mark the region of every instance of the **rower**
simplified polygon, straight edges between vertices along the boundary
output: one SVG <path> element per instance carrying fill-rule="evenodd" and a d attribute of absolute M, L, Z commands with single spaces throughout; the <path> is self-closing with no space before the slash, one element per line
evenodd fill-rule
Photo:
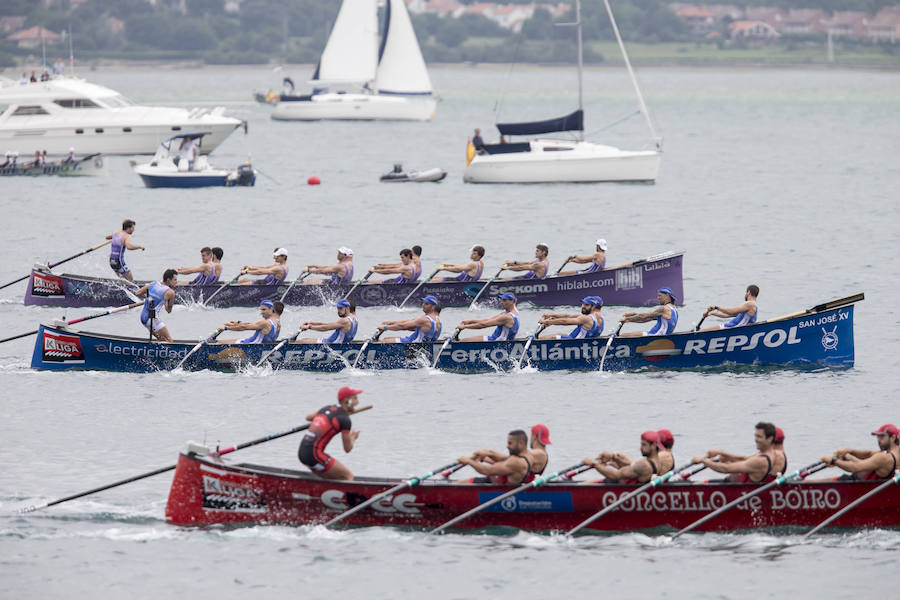
<path fill-rule="evenodd" d="M 660 470 L 664 473 L 674 469 L 674 457 L 673 453 L 674 437 L 671 431 L 667 429 L 661 429 L 657 431 L 659 442 L 662 446 L 658 453 L 660 464 Z"/>
<path fill-rule="evenodd" d="M 604 452 L 595 458 L 583 458 L 582 465 L 592 466 L 605 477 L 606 482 L 627 484 L 646 483 L 655 475 L 663 474 L 669 470 L 662 470 L 658 451 L 663 448 L 656 431 L 644 431 L 640 437 L 640 451 L 643 458 L 636 461 L 631 461 L 630 457 L 622 453 L 614 453 Z"/>
<path fill-rule="evenodd" d="M 369 271 L 381 274 L 396 274 L 397 277 L 381 281 L 381 283 L 407 283 L 417 281 L 421 274 L 421 266 L 417 267 L 413 259 L 413 252 L 410 248 L 405 248 L 400 251 L 401 263 L 380 263 L 373 266 Z"/>
<path fill-rule="evenodd" d="M 633 337 L 659 335 L 667 335 L 674 332 L 678 319 L 678 313 L 675 306 L 676 296 L 669 286 L 658 289 L 657 298 L 659 305 L 650 311 L 640 313 L 634 312 L 627 312 L 622 315 L 620 322 L 645 322 L 657 319 L 655 324 L 648 332 L 634 332 L 621 334 L 622 337 Z"/>
<path fill-rule="evenodd" d="M 602 298 L 598 296 L 587 296 L 581 300 L 581 314 L 557 313 L 544 313 L 538 322 L 547 327 L 558 325 L 563 326 L 570 326 L 574 324 L 575 328 L 568 334 L 550 334 L 538 337 L 538 339 L 573 339 L 596 338 L 602 334 L 604 322 L 601 312 L 603 304 Z"/>
<path fill-rule="evenodd" d="M 776 431 L 773 445 L 777 456 L 778 454 L 783 462 L 781 470 L 782 473 L 787 473 L 788 464 L 784 447 L 785 435 L 783 429 L 776 426 Z"/>
<path fill-rule="evenodd" d="M 709 327 L 703 328 L 699 331 L 709 331 L 736 327 L 753 324 L 757 322 L 758 311 L 757 300 L 759 290 L 758 286 L 752 284 L 747 287 L 745 292 L 744 303 L 734 307 L 729 308 L 725 308 L 718 306 L 710 305 L 704 313 L 703 317 L 712 316 L 729 320 L 723 323 Z"/>
<path fill-rule="evenodd" d="M 401 331 L 412 330 L 410 335 L 403 337 L 394 337 L 382 339 L 385 342 L 422 343 L 431 343 L 438 339 L 442 330 L 442 324 L 439 316 L 442 309 L 442 304 L 435 296 L 429 295 L 421 298 L 423 315 L 413 319 L 384 321 L 380 326 L 381 330 Z"/>
<path fill-rule="evenodd" d="M 106 236 L 106 239 L 112 240 L 109 261 L 110 268 L 120 277 L 133 282 L 133 275 L 126 264 L 124 255 L 126 250 L 139 250 L 144 251 L 145 247 L 131 243 L 131 236 L 135 230 L 136 222 L 130 219 L 125 219 L 122 224 L 122 229 L 116 232 Z"/>
<path fill-rule="evenodd" d="M 516 305 L 517 298 L 513 292 L 505 292 L 498 297 L 503 311 L 494 317 L 479 319 L 465 319 L 456 327 L 461 331 L 465 329 L 482 329 L 492 327 L 496 327 L 493 333 L 487 336 L 478 336 L 460 339 L 464 342 L 477 341 L 502 341 L 513 340 L 519 329 L 519 317 Z"/>
<path fill-rule="evenodd" d="M 286 264 L 288 254 L 286 249 L 280 247 L 273 250 L 273 256 L 274 264 L 266 266 L 245 266 L 241 269 L 244 273 L 252 275 L 265 275 L 264 279 L 238 281 L 239 285 L 278 285 L 285 281 L 288 273 L 288 268 Z"/>
<path fill-rule="evenodd" d="M 768 483 L 776 479 L 777 468 L 781 458 L 776 456 L 774 447 L 775 427 L 771 422 L 760 422 L 755 425 L 754 440 L 758 453 L 747 457 L 741 457 L 723 451 L 710 449 L 704 457 L 693 457 L 692 463 L 705 465 L 716 472 L 729 474 L 723 481 L 741 483 Z"/>
<path fill-rule="evenodd" d="M 352 281 L 354 272 L 353 259 L 353 250 L 345 246 L 343 246 L 337 249 L 337 263 L 330 265 L 308 265 L 307 270 L 313 274 L 331 275 L 329 280 L 312 280 L 308 279 L 304 280 L 304 284 L 308 284 L 319 285 L 325 283 L 335 284 L 342 283 L 347 283 Z"/>
<path fill-rule="evenodd" d="M 543 279 L 548 275 L 549 267 L 549 259 L 548 261 L 549 248 L 546 244 L 540 243 L 536 245 L 534 260 L 524 261 L 507 260 L 504 264 L 506 270 L 519 271 L 527 271 L 525 275 L 511 278 L 512 279 Z"/>
<path fill-rule="evenodd" d="M 135 292 L 136 297 L 142 298 L 146 296 L 140 318 L 141 323 L 160 341 L 171 342 L 172 338 L 165 324 L 159 316 L 163 307 L 167 313 L 171 313 L 174 304 L 175 294 L 174 288 L 177 284 L 177 271 L 173 269 L 166 269 L 163 274 L 161 280 L 149 283 Z"/>
<path fill-rule="evenodd" d="M 883 480 L 893 476 L 900 462 L 900 442 L 898 438 L 900 431 L 894 424 L 886 424 L 873 431 L 872 435 L 877 436 L 878 451 L 858 449 L 840 448 L 831 455 L 822 456 L 822 462 L 841 468 L 849 473 L 835 479 L 839 481 L 870 481 Z"/>
<path fill-rule="evenodd" d="M 507 439 L 508 455 L 492 450 L 478 450 L 470 456 L 460 457 L 457 462 L 470 466 L 483 476 L 464 482 L 469 483 L 493 483 L 502 485 L 527 483 L 533 480 L 531 456 L 527 448 L 529 438 L 523 430 L 514 430 L 509 432 Z"/>
<path fill-rule="evenodd" d="M 296 343 L 304 344 L 321 343 L 327 344 L 336 343 L 348 343 L 353 341 L 357 333 L 358 323 L 355 311 L 355 303 L 347 299 L 340 299 L 334 304 L 337 309 L 338 320 L 331 322 L 306 321 L 301 326 L 301 330 L 326 331 L 333 331 L 332 336 L 317 338 L 297 338 Z"/>
<path fill-rule="evenodd" d="M 783 444 L 785 436 L 782 428 L 775 426 L 775 436 L 772 445 L 774 453 L 772 472 L 777 473 L 783 473 L 787 472 L 787 462 Z M 744 461 L 756 455 L 738 455 L 722 450 L 716 449 L 712 449 L 708 451 L 707 455 L 716 457 L 719 462 L 732 462 Z"/>
<path fill-rule="evenodd" d="M 224 255 L 224 250 L 220 247 L 212 247 L 212 253 L 213 257 L 212 260 L 215 276 L 217 281 L 221 277 L 222 271 L 222 267 L 221 260 Z"/>
<path fill-rule="evenodd" d="M 469 262 L 460 264 L 446 263 L 442 264 L 438 271 L 447 271 L 460 274 L 456 278 L 448 277 L 439 278 L 439 277 L 432 278 L 432 282 L 454 281 L 469 282 L 476 281 L 482 276 L 484 267 L 483 259 L 485 252 L 484 246 L 478 245 L 474 245 L 470 250 Z"/>
<path fill-rule="evenodd" d="M 551 444 L 548 427 L 543 424 L 536 424 L 531 428 L 530 449 L 532 457 L 531 471 L 536 475 L 543 475 L 549 461 L 549 458 L 546 446 Z"/>
<path fill-rule="evenodd" d="M 596 241 L 595 247 L 596 249 L 594 253 L 582 256 L 572 255 L 567 258 L 567 262 L 582 264 L 590 263 L 587 268 L 580 270 L 562 271 L 556 275 L 563 276 L 601 271 L 605 268 L 607 244 L 606 240 L 601 238 Z"/>
<path fill-rule="evenodd" d="M 254 331 L 250 337 L 240 340 L 222 340 L 217 343 L 224 344 L 252 344 L 275 343 L 280 333 L 281 325 L 280 320 L 285 306 L 281 301 L 263 300 L 260 304 L 259 308 L 261 319 L 254 322 L 228 321 L 221 327 L 225 330 L 238 331 Z"/>
<path fill-rule="evenodd" d="M 75 158 L 75 151 L 74 147 L 70 147 L 66 156 L 60 161 L 60 165 L 70 165 L 76 163 L 77 161 Z"/>
<path fill-rule="evenodd" d="M 196 277 L 190 282 L 179 283 L 179 285 L 206 285 L 215 284 L 219 278 L 213 260 L 213 250 L 209 247 L 203 247 L 200 251 L 202 264 L 197 267 L 180 267 L 176 270 L 178 274 L 183 275 L 197 273 Z"/>
<path fill-rule="evenodd" d="M 354 477 L 351 471 L 339 461 L 325 452 L 327 445 L 336 434 L 340 433 L 345 454 L 351 452 L 359 435 L 359 430 L 352 430 L 350 417 L 358 403 L 358 395 L 363 391 L 344 386 L 337 392 L 338 404 L 326 406 L 306 416 L 306 420 L 311 422 L 309 429 L 302 439 L 298 451 L 298 459 L 315 474 L 325 479 L 352 481 Z"/>

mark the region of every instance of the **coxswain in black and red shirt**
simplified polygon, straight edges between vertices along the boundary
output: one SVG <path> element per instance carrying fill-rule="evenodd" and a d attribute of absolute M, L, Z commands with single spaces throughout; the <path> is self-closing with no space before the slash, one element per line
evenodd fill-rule
<path fill-rule="evenodd" d="M 344 386 L 338 392 L 338 404 L 326 406 L 315 412 L 308 415 L 305 419 L 312 422 L 301 442 L 298 452 L 299 460 L 315 474 L 326 479 L 353 481 L 354 477 L 352 472 L 339 461 L 325 452 L 327 445 L 336 434 L 341 434 L 344 451 L 348 453 L 352 450 L 360 432 L 356 430 L 351 430 L 351 415 L 358 403 L 358 395 L 363 391 Z"/>
<path fill-rule="evenodd" d="M 747 457 L 740 457 L 723 451 L 710 449 L 704 457 L 694 457 L 691 461 L 695 464 L 702 463 L 716 472 L 729 474 L 725 481 L 739 483 L 767 483 L 775 480 L 776 473 L 783 472 L 785 461 L 784 453 L 776 453 L 775 445 L 776 427 L 770 422 L 760 422 L 755 425 L 754 439 L 758 453 Z"/>
<path fill-rule="evenodd" d="M 665 472 L 660 467 L 659 450 L 663 447 L 656 431 L 644 431 L 640 437 L 640 451 L 643 458 L 633 462 L 628 456 L 622 453 L 613 453 L 605 452 L 595 458 L 587 458 L 582 461 L 583 465 L 592 466 L 605 477 L 606 481 L 612 483 L 648 483 L 653 476 Z"/>
<path fill-rule="evenodd" d="M 508 455 L 492 450 L 478 450 L 470 456 L 459 457 L 458 462 L 470 466 L 485 477 L 477 478 L 469 481 L 476 483 L 485 483 L 508 484 L 516 485 L 531 482 L 535 478 L 532 469 L 532 457 L 528 450 L 528 436 L 523 430 L 514 430 L 508 433 L 507 443 Z"/>
<path fill-rule="evenodd" d="M 832 455 L 827 455 L 822 458 L 822 462 L 839 467 L 849 473 L 839 477 L 838 480 L 857 480 L 868 481 L 883 480 L 893 476 L 900 463 L 900 430 L 894 424 L 885 424 L 871 433 L 877 437 L 879 450 L 861 450 L 845 448 L 840 448 Z"/>

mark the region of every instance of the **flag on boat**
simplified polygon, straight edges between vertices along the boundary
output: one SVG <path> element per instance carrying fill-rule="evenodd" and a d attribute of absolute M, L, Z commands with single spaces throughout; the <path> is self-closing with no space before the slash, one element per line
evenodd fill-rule
<path fill-rule="evenodd" d="M 473 159 L 476 154 L 475 148 L 470 138 L 467 142 L 466 153 L 466 166 L 469 166 Z"/>

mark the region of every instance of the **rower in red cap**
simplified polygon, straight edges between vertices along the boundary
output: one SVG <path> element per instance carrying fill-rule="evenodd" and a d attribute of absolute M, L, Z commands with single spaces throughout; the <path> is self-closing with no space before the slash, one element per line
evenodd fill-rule
<path fill-rule="evenodd" d="M 774 447 L 774 442 L 776 431 L 774 424 L 767 422 L 758 422 L 755 427 L 754 438 L 758 453 L 750 456 L 741 456 L 715 449 L 710 449 L 704 457 L 693 457 L 692 462 L 696 464 L 701 463 L 705 465 L 716 472 L 729 474 L 725 481 L 740 483 L 767 483 L 775 480 L 775 473 L 783 473 L 784 465 L 783 456 L 777 454 Z"/>
<path fill-rule="evenodd" d="M 671 431 L 667 429 L 661 429 L 656 432 L 659 438 L 659 442 L 662 446 L 658 453 L 660 462 L 660 468 L 664 473 L 674 469 L 674 457 L 673 453 L 674 437 Z"/>
<path fill-rule="evenodd" d="M 838 477 L 837 480 L 855 480 L 866 481 L 886 479 L 893 476 L 900 462 L 900 442 L 898 438 L 900 431 L 894 424 L 886 424 L 873 431 L 872 435 L 877 436 L 879 451 L 841 448 L 835 451 L 833 455 L 822 456 L 822 462 L 839 467 L 849 473 Z"/>
<path fill-rule="evenodd" d="M 622 453 L 614 453 L 604 452 L 595 459 L 587 458 L 583 459 L 582 464 L 593 467 L 605 477 L 607 482 L 631 484 L 649 482 L 653 476 L 667 472 L 671 468 L 664 470 L 660 469 L 659 450 L 663 448 L 656 431 L 644 431 L 640 437 L 640 451 L 643 458 L 632 462 L 628 456 Z"/>
<path fill-rule="evenodd" d="M 531 436 L 530 443 L 531 453 L 533 458 L 531 467 L 532 471 L 535 475 L 541 475 L 545 470 L 549 460 L 546 446 L 551 444 L 548 427 L 543 424 L 536 424 L 531 429 Z"/>
<path fill-rule="evenodd" d="M 351 421 L 350 417 L 358 403 L 358 395 L 363 391 L 344 386 L 337 392 L 338 404 L 326 406 L 317 411 L 306 416 L 306 421 L 311 421 L 311 425 L 301 442 L 298 452 L 299 460 L 315 474 L 327 479 L 352 481 L 354 477 L 351 471 L 339 461 L 325 452 L 327 445 L 336 434 L 340 433 L 345 453 L 350 453 L 359 435 L 359 430 L 351 430 Z"/>

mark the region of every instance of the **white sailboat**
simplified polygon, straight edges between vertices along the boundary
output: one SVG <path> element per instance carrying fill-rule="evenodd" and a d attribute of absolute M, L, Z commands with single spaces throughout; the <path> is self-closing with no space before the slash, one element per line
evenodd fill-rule
<path fill-rule="evenodd" d="M 658 174 L 661 156 L 659 139 L 655 132 L 608 1 L 604 0 L 609 17 L 636 93 L 640 111 L 649 129 L 654 150 L 624 150 L 611 146 L 584 141 L 582 82 L 583 58 L 580 1 L 576 0 L 576 21 L 573 25 L 577 27 L 579 106 L 578 110 L 564 117 L 536 122 L 496 124 L 502 136 L 539 134 L 570 131 L 577 132 L 577 140 L 537 138 L 527 142 L 517 143 L 485 145 L 480 154 L 474 154 L 470 147 L 467 166 L 464 172 L 464 181 L 476 183 L 615 182 L 654 182 Z"/>
<path fill-rule="evenodd" d="M 386 0 L 384 32 L 379 44 L 376 0 L 344 0 L 312 80 L 314 91 L 308 95 L 282 95 L 273 110 L 272 118 L 282 120 L 348 119 L 353 120 L 429 120 L 433 117 L 437 101 L 419 45 L 403 0 Z M 335 88 L 348 86 L 357 88 L 352 91 L 330 91 Z"/>

